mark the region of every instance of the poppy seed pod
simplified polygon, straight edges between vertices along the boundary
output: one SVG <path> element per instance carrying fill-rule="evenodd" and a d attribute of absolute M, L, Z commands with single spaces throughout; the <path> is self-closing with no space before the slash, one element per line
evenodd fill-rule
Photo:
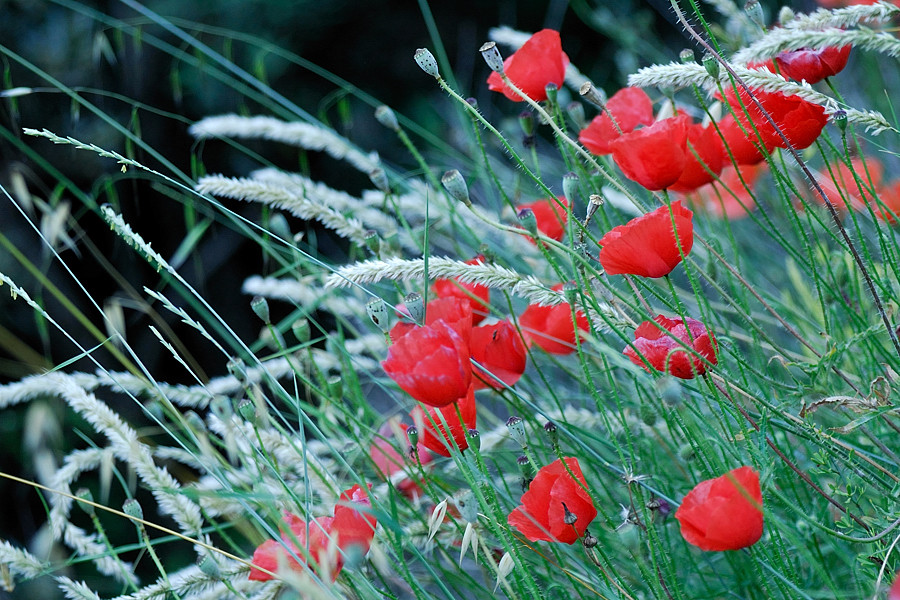
<path fill-rule="evenodd" d="M 489 40 L 478 49 L 489 68 L 496 73 L 503 73 L 504 69 L 503 59 L 495 42 Z"/>
<path fill-rule="evenodd" d="M 421 69 L 428 74 L 437 79 L 441 78 L 440 77 L 436 59 L 428 49 L 420 48 L 415 51 L 414 59 Z"/>
<path fill-rule="evenodd" d="M 459 171 L 454 169 L 445 172 L 441 179 L 442 184 L 450 196 L 470 207 L 471 205 L 467 184 Z"/>

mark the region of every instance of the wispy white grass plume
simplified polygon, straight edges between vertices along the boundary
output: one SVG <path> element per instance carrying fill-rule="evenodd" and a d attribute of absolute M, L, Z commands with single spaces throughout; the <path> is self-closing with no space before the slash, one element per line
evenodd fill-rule
<path fill-rule="evenodd" d="M 349 239 L 361 246 L 365 244 L 367 229 L 359 219 L 345 216 L 332 208 L 306 198 L 302 195 L 283 187 L 269 184 L 248 178 L 232 178 L 221 175 L 213 175 L 200 178 L 196 187 L 197 192 L 259 203 L 285 210 L 302 219 L 317 221 L 342 237 Z"/>
<path fill-rule="evenodd" d="M 850 45 L 859 50 L 868 50 L 896 58 L 900 55 L 900 41 L 890 32 L 873 30 L 866 28 L 849 30 L 833 27 L 817 30 L 787 29 L 778 28 L 771 30 L 764 36 L 736 53 L 732 57 L 732 61 L 739 64 L 767 60 L 786 50 L 796 50 L 802 48 L 818 49 L 833 46 L 837 47 Z"/>
<path fill-rule="evenodd" d="M 291 302 L 301 307 L 311 309 L 320 307 L 338 316 L 357 316 L 365 313 L 365 304 L 356 298 L 336 295 L 333 290 L 324 287 L 321 277 L 298 279 L 284 279 L 272 277 L 251 276 L 245 280 L 242 289 L 245 294 L 254 295 Z"/>
<path fill-rule="evenodd" d="M 57 576 L 56 579 L 58 586 L 68 600 L 100 600 L 99 595 L 95 592 L 85 583 L 80 581 L 76 582 L 65 576 Z"/>
<path fill-rule="evenodd" d="M 225 599 L 239 597 L 259 587 L 259 583 L 248 580 L 246 576 L 247 566 L 238 566 L 223 557 L 216 557 L 220 567 L 219 577 L 215 577 L 205 574 L 196 566 L 190 566 L 178 571 L 167 575 L 167 580 L 146 586 L 134 593 L 117 596 L 111 600 L 161 600 L 173 594 L 186 600 L 204 597 L 213 593 L 215 598 Z M 229 581 L 233 591 L 223 584 L 223 581 Z M 235 596 L 235 592 L 240 596 Z"/>
<path fill-rule="evenodd" d="M 300 122 L 288 122 L 266 116 L 245 117 L 232 114 L 204 118 L 190 127 L 189 132 L 199 139 L 215 137 L 232 138 L 259 138 L 277 141 L 315 151 L 324 151 L 332 157 L 346 161 L 362 172 L 367 174 L 381 165 L 377 153 L 364 154 L 343 137 L 324 127 Z"/>
<path fill-rule="evenodd" d="M 900 7 L 888 2 L 881 1 L 870 5 L 855 5 L 832 9 L 821 8 L 809 14 L 798 14 L 786 23 L 782 24 L 782 29 L 793 30 L 815 30 L 829 28 L 846 28 L 861 24 L 872 25 L 886 23 L 892 19 L 900 13 Z"/>
<path fill-rule="evenodd" d="M 31 579 L 37 577 L 45 571 L 49 570 L 49 566 L 34 556 L 26 550 L 14 546 L 8 542 L 0 539 L 0 564 L 5 565 L 10 571 L 12 575 L 19 576 Z"/>

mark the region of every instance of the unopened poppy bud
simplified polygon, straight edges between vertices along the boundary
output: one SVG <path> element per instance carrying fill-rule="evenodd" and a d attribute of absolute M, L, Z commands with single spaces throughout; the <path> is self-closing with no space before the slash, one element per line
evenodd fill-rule
<path fill-rule="evenodd" d="M 482 45 L 479 50 L 488 66 L 492 71 L 502 74 L 504 70 L 503 59 L 495 42 L 489 41 Z"/>
<path fill-rule="evenodd" d="M 679 57 L 683 64 L 689 64 L 695 62 L 695 55 L 692 49 L 685 48 L 680 52 Z"/>
<path fill-rule="evenodd" d="M 468 188 L 464 178 L 459 171 L 454 169 L 445 172 L 441 179 L 442 184 L 451 197 L 461 202 L 467 206 L 471 206 L 471 201 L 469 195 Z"/>
<path fill-rule="evenodd" d="M 604 110 L 605 110 L 605 104 L 606 100 L 603 94 L 592 83 L 588 81 L 581 86 L 578 93 L 587 101 Z"/>
<path fill-rule="evenodd" d="M 198 560 L 197 565 L 200 571 L 212 579 L 221 579 L 221 573 L 218 565 L 212 557 L 208 555 L 204 555 Z"/>
<path fill-rule="evenodd" d="M 646 425 L 652 427 L 657 421 L 658 415 L 654 407 L 649 404 L 641 404 L 639 411 L 641 421 Z"/>
<path fill-rule="evenodd" d="M 425 314 L 425 305 L 421 294 L 417 292 L 413 292 L 404 297 L 404 304 L 410 316 L 415 323 L 420 325 L 424 322 Z"/>
<path fill-rule="evenodd" d="M 381 247 L 381 241 L 379 236 L 377 232 L 373 230 L 366 230 L 364 239 L 366 246 L 374 256 L 379 256 Z"/>
<path fill-rule="evenodd" d="M 549 421 L 544 425 L 544 430 L 549 438 L 551 446 L 556 447 L 558 444 L 559 435 L 557 426 L 553 422 Z"/>
<path fill-rule="evenodd" d="M 842 110 L 837 110 L 832 115 L 832 120 L 834 124 L 838 127 L 843 134 L 846 130 L 848 120 L 846 111 Z"/>
<path fill-rule="evenodd" d="M 568 172 L 563 176 L 562 181 L 563 193 L 570 205 L 573 203 L 578 191 L 579 178 L 577 174 L 573 172 Z"/>
<path fill-rule="evenodd" d="M 294 320 L 291 326 L 293 334 L 300 343 L 305 343 L 309 341 L 311 337 L 311 331 L 309 323 L 306 318 Z"/>
<path fill-rule="evenodd" d="M 706 53 L 703 57 L 702 62 L 705 69 L 711 78 L 717 81 L 720 75 L 720 66 L 718 61 L 711 53 Z"/>
<path fill-rule="evenodd" d="M 466 434 L 469 443 L 469 447 L 473 447 L 476 451 L 480 450 L 481 440 L 479 431 L 476 429 L 468 429 Z"/>
<path fill-rule="evenodd" d="M 538 235 L 537 219 L 532 209 L 528 208 L 524 208 L 518 212 L 517 217 L 518 220 L 524 229 L 534 236 Z"/>
<path fill-rule="evenodd" d="M 93 498 L 89 489 L 85 488 L 79 488 L 75 494 L 77 498 L 85 502 L 78 502 L 78 506 L 87 514 L 92 516 L 96 513 L 93 505 L 89 503 L 93 502 Z"/>
<path fill-rule="evenodd" d="M 376 168 L 369 172 L 369 178 L 376 187 L 378 189 L 386 194 L 390 193 L 390 187 L 388 179 L 384 169 L 380 168 Z"/>
<path fill-rule="evenodd" d="M 794 19 L 795 15 L 794 11 L 788 6 L 784 6 L 779 10 L 778 22 L 782 27 Z"/>
<path fill-rule="evenodd" d="M 514 416 L 508 419 L 506 425 L 511 436 L 518 444 L 524 448 L 527 447 L 527 441 L 524 420 L 518 417 Z"/>
<path fill-rule="evenodd" d="M 574 126 L 575 131 L 581 131 L 587 127 L 587 121 L 583 105 L 577 101 L 573 101 L 568 104 L 566 108 L 567 113 Z"/>
<path fill-rule="evenodd" d="M 687 462 L 693 461 L 696 457 L 696 453 L 694 448 L 691 444 L 687 443 L 679 447 L 678 454 L 679 458 L 684 461 Z"/>
<path fill-rule="evenodd" d="M 547 97 L 548 102 L 554 105 L 557 101 L 559 86 L 551 82 L 546 85 L 545 90 Z"/>
<path fill-rule="evenodd" d="M 563 520 L 565 524 L 569 525 L 573 525 L 577 522 L 577 517 L 574 513 L 570 512 L 568 508 L 564 502 L 561 503 L 564 509 L 564 518 Z"/>
<path fill-rule="evenodd" d="M 271 323 L 270 317 L 269 308 L 266 298 L 259 296 L 254 296 L 251 301 L 251 307 L 253 311 L 264 323 L 269 324 Z"/>
<path fill-rule="evenodd" d="M 758 0 L 748 0 L 744 6 L 744 10 L 748 17 L 758 26 L 762 29 L 765 29 L 765 20 L 763 8 Z"/>
<path fill-rule="evenodd" d="M 413 454 L 413 453 L 417 454 L 417 450 L 419 439 L 419 434 L 418 429 L 414 426 L 409 426 L 406 431 L 407 436 L 410 446 L 410 453 Z"/>
<path fill-rule="evenodd" d="M 370 301 L 366 304 L 366 310 L 369 317 L 376 326 L 386 333 L 390 330 L 390 324 L 388 307 L 384 300 L 380 298 L 377 298 Z"/>
<path fill-rule="evenodd" d="M 534 479 L 535 473 L 534 467 L 526 455 L 522 455 L 517 458 L 517 462 L 522 478 L 522 487 L 523 491 L 527 490 Z"/>
<path fill-rule="evenodd" d="M 381 105 L 376 108 L 374 115 L 376 120 L 385 127 L 394 131 L 399 131 L 399 123 L 393 110 L 389 107 L 385 105 Z"/>
<path fill-rule="evenodd" d="M 414 57 L 415 61 L 423 71 L 435 78 L 439 80 L 440 76 L 436 59 L 428 49 L 420 48 L 415 51 Z"/>
<path fill-rule="evenodd" d="M 326 383 L 329 395 L 335 399 L 341 399 L 343 391 L 343 384 L 341 376 L 335 376 L 328 379 Z"/>
<path fill-rule="evenodd" d="M 246 365 L 242 359 L 238 357 L 235 357 L 228 361 L 226 368 L 230 374 L 241 382 L 245 382 L 247 379 L 247 372 Z"/>
<path fill-rule="evenodd" d="M 255 407 L 252 401 L 248 399 L 243 399 L 238 405 L 238 412 L 245 421 L 254 422 L 256 419 L 256 412 Z"/>
<path fill-rule="evenodd" d="M 522 111 L 519 115 L 519 124 L 525 136 L 529 137 L 533 136 L 535 123 L 534 116 L 531 111 Z"/>
<path fill-rule="evenodd" d="M 582 541 L 583 546 L 588 549 L 595 547 L 599 543 L 599 539 L 592 535 L 588 532 L 586 532 L 584 537 Z"/>
<path fill-rule="evenodd" d="M 143 520 L 143 513 L 142 508 L 139 503 L 136 499 L 131 498 L 125 501 L 122 508 L 123 512 L 130 517 L 134 519 Z"/>
<path fill-rule="evenodd" d="M 577 298 L 577 293 L 578 289 L 575 283 L 571 282 L 567 282 L 563 284 L 562 289 L 564 296 L 569 304 L 573 306 L 575 305 Z"/>
<path fill-rule="evenodd" d="M 459 510 L 460 516 L 469 523 L 475 523 L 478 519 L 478 502 L 474 493 L 470 490 L 467 490 L 455 499 L 455 503 L 458 510 Z"/>

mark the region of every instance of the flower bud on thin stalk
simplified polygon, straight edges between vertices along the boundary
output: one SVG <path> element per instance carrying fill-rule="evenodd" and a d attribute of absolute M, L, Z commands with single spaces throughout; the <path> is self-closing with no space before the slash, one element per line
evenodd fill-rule
<path fill-rule="evenodd" d="M 451 197 L 469 207 L 472 205 L 468 190 L 467 184 L 459 171 L 454 169 L 445 172 L 441 179 L 442 184 Z"/>
<path fill-rule="evenodd" d="M 369 177 L 373 184 L 381 191 L 386 194 L 390 194 L 391 191 L 388 179 L 384 169 L 380 168 L 376 168 L 369 172 Z"/>
<path fill-rule="evenodd" d="M 377 232 L 373 230 L 369 230 L 365 232 L 365 243 L 370 252 L 376 257 L 380 257 L 381 243 L 380 237 Z"/>
<path fill-rule="evenodd" d="M 517 218 L 524 229 L 529 232 L 535 239 L 539 234 L 536 216 L 533 210 L 529 208 L 524 208 L 517 213 Z"/>
<path fill-rule="evenodd" d="M 566 110 L 569 117 L 573 124 L 576 131 L 580 131 L 587 127 L 587 122 L 583 105 L 576 101 L 572 101 L 567 105 Z"/>
<path fill-rule="evenodd" d="M 386 105 L 382 105 L 377 107 L 374 114 L 376 120 L 383 126 L 396 132 L 400 129 L 399 123 L 393 110 Z"/>
<path fill-rule="evenodd" d="M 557 104 L 559 86 L 552 82 L 546 85 L 545 91 L 547 96 L 547 101 L 551 106 Z"/>
<path fill-rule="evenodd" d="M 366 304 L 366 310 L 369 317 L 375 325 L 381 329 L 386 335 L 390 328 L 389 312 L 387 305 L 384 300 L 380 298 L 377 298 L 370 301 Z"/>
<path fill-rule="evenodd" d="M 440 79 L 440 76 L 436 59 L 430 51 L 424 48 L 418 48 L 414 55 L 414 59 L 421 69 L 428 74 L 437 79 Z"/>
<path fill-rule="evenodd" d="M 419 325 L 423 324 L 425 320 L 425 305 L 421 294 L 417 292 L 413 292 L 404 297 L 404 304 L 410 316 L 415 323 Z"/>
<path fill-rule="evenodd" d="M 302 318 L 293 322 L 291 326 L 292 331 L 296 339 L 302 344 L 307 343 L 311 337 L 311 330 L 308 319 Z"/>
<path fill-rule="evenodd" d="M 517 462 L 522 478 L 522 490 L 523 492 L 527 491 L 535 475 L 535 469 L 528 457 L 526 455 L 522 455 L 517 458 Z"/>
<path fill-rule="evenodd" d="M 683 64 L 692 64 L 695 60 L 695 55 L 692 49 L 685 48 L 680 52 L 679 57 Z"/>
<path fill-rule="evenodd" d="M 269 308 L 266 298 L 259 296 L 254 296 L 251 301 L 251 307 L 254 313 L 266 324 L 271 324 Z"/>
<path fill-rule="evenodd" d="M 718 60 L 710 53 L 705 53 L 702 59 L 702 63 L 705 69 L 711 78 L 718 81 L 720 74 L 720 66 Z"/>

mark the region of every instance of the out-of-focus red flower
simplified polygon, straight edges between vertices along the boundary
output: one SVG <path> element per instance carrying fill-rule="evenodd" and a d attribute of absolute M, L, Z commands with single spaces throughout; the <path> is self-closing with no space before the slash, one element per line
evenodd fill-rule
<path fill-rule="evenodd" d="M 888 600 L 900 600 L 900 574 L 895 574 L 895 578 L 893 583 L 888 593 Z"/>
<path fill-rule="evenodd" d="M 548 541 L 572 544 L 579 539 L 596 516 L 597 511 L 589 494 L 586 490 L 587 486 L 577 458 L 568 457 L 558 460 L 540 469 L 526 492 L 521 496 L 521 504 L 508 515 L 508 524 L 516 528 L 530 541 Z M 566 523 L 566 512 L 575 518 L 574 523 Z"/>
<path fill-rule="evenodd" d="M 659 314 L 653 321 L 644 321 L 635 331 L 634 347 L 629 346 L 625 348 L 624 353 L 634 363 L 642 366 L 647 370 L 647 362 L 655 369 L 683 379 L 691 379 L 706 372 L 707 361 L 713 365 L 717 363 L 716 351 L 717 345 L 714 337 L 700 321 L 688 317 L 684 319 L 678 317 L 670 319 Z"/>
<path fill-rule="evenodd" d="M 700 482 L 685 496 L 675 515 L 681 526 L 681 534 L 687 542 L 706 551 L 736 550 L 753 545 L 761 538 L 763 531 L 762 497 L 758 472 L 748 466 L 743 466 L 717 478 Z"/>
<path fill-rule="evenodd" d="M 432 288 L 435 294 L 440 298 L 456 297 L 466 301 L 470 304 L 472 311 L 472 324 L 477 325 L 487 316 L 489 303 L 490 291 L 488 287 L 474 283 L 463 283 L 454 278 L 450 279 L 436 279 Z M 480 254 L 465 263 L 469 265 L 479 265 L 484 263 L 485 257 Z M 426 318 L 430 311 L 426 308 Z"/>
<path fill-rule="evenodd" d="M 514 385 L 524 372 L 527 362 L 527 352 L 521 336 L 514 325 L 508 320 L 503 320 L 491 325 L 483 325 L 472 329 L 470 344 L 471 358 L 489 372 L 485 373 L 476 367 L 473 372 L 475 389 L 481 389 L 489 386 L 499 390 L 504 386 L 495 379 L 498 378 L 508 386 Z"/>
<path fill-rule="evenodd" d="M 589 324 L 586 316 L 580 311 L 576 311 L 576 321 L 573 325 L 572 310 L 570 303 L 563 303 L 553 306 L 543 306 L 531 303 L 518 319 L 523 334 L 528 342 L 538 346 L 548 353 L 555 354 L 570 354 L 576 350 L 576 330 L 589 330 Z M 558 291 L 562 289 L 562 284 L 558 284 L 551 289 Z"/>
<path fill-rule="evenodd" d="M 755 201 L 752 194 L 752 189 L 758 177 L 767 167 L 764 163 L 754 165 L 739 165 L 738 170 L 730 166 L 725 167 L 720 176 L 720 182 L 715 182 L 701 187 L 693 194 L 686 196 L 686 200 L 694 208 L 720 218 L 724 216 L 731 220 L 744 218 L 755 206 Z"/>
<path fill-rule="evenodd" d="M 550 82 L 560 87 L 564 81 L 566 68 L 569 63 L 569 58 L 562 50 L 560 35 L 556 30 L 544 29 L 534 34 L 513 54 L 504 61 L 504 70 L 511 82 L 533 100 L 538 101 L 547 100 L 546 87 Z M 525 101 L 507 86 L 498 73 L 492 72 L 487 80 L 490 90 L 502 92 L 508 99 L 518 102 Z"/>
<path fill-rule="evenodd" d="M 665 189 L 678 181 L 688 161 L 687 139 L 690 117 L 683 115 L 660 120 L 649 126 L 624 134 L 609 143 L 613 159 L 627 178 L 652 191 Z"/>
<path fill-rule="evenodd" d="M 802 49 L 791 51 L 784 51 L 778 54 L 774 60 L 780 71 L 785 77 L 799 81 L 806 81 L 812 85 L 843 70 L 848 61 L 851 45 L 839 47 L 828 47 L 817 50 Z"/>
<path fill-rule="evenodd" d="M 608 275 L 628 274 L 646 277 L 661 277 L 669 274 L 691 250 L 693 243 L 692 211 L 684 207 L 679 199 L 671 203 L 671 211 L 666 205 L 636 218 L 607 232 L 599 242 L 602 247 L 599 253 L 599 261 Z"/>
<path fill-rule="evenodd" d="M 879 161 L 869 158 L 864 161 L 859 157 L 852 157 L 849 168 L 843 161 L 831 164 L 831 172 L 821 172 L 818 181 L 829 200 L 836 208 L 845 210 L 861 208 L 873 195 L 872 190 L 877 190 L 881 186 L 883 175 L 883 167 Z M 821 204 L 825 204 L 824 198 L 814 189 L 813 194 L 814 199 Z M 857 177 L 861 184 L 857 184 Z"/>
<path fill-rule="evenodd" d="M 281 563 L 294 571 L 302 571 L 307 558 L 314 567 L 331 574 L 332 580 L 336 578 L 343 566 L 343 552 L 355 547 L 361 549 L 363 554 L 368 553 L 377 525 L 377 518 L 370 512 L 371 506 L 367 491 L 357 484 L 342 493 L 332 517 L 320 516 L 308 522 L 289 512 L 284 512 L 284 521 L 291 533 L 282 532 L 281 541 L 267 540 L 255 550 L 252 561 L 255 566 L 276 573 Z M 250 569 L 249 580 L 270 581 L 272 576 L 255 567 Z M 327 564 L 330 544 L 335 544 L 340 551 L 334 554 L 334 562 Z M 299 562 L 292 554 L 304 562 Z M 310 535 L 307 540 L 307 528 Z"/>
<path fill-rule="evenodd" d="M 731 115 L 726 115 L 718 124 L 723 144 L 723 161 L 725 165 L 732 164 L 732 156 L 737 165 L 752 165 L 764 161 L 765 155 L 761 152 L 758 137 L 752 129 L 744 130 L 739 122 Z M 774 149 L 774 145 L 767 145 L 766 150 L 768 154 Z"/>
<path fill-rule="evenodd" d="M 565 234 L 565 227 L 568 216 L 567 208 L 569 204 L 567 199 L 563 196 L 558 196 L 560 204 L 550 199 L 539 200 L 535 202 L 516 206 L 516 211 L 518 212 L 524 209 L 529 209 L 534 213 L 537 224 L 538 230 L 548 237 L 558 241 L 562 239 Z M 534 239 L 528 238 L 533 243 Z"/>
<path fill-rule="evenodd" d="M 384 424 L 379 430 L 370 447 L 370 455 L 379 473 L 382 478 L 391 478 L 395 474 L 406 470 L 407 466 L 411 464 L 408 454 L 402 453 L 396 449 L 392 440 L 401 439 L 400 434 L 401 426 L 399 417 L 395 417 Z M 395 487 L 406 497 L 412 499 L 421 495 L 421 488 L 418 482 L 407 476 L 396 483 Z M 432 455 L 420 442 L 416 448 L 419 463 L 423 465 L 430 463 L 433 459 Z M 403 443 L 406 443 L 406 439 L 403 435 Z"/>
<path fill-rule="evenodd" d="M 723 165 L 723 145 L 718 133 L 713 126 L 705 126 L 699 123 L 693 123 L 688 126 L 688 148 L 686 154 L 686 163 L 677 181 L 667 187 L 671 191 L 686 193 L 694 190 L 712 181 L 721 172 Z"/>
<path fill-rule="evenodd" d="M 795 95 L 788 96 L 780 92 L 768 92 L 756 89 L 753 93 L 763 107 L 771 116 L 775 123 L 784 133 L 786 138 L 795 149 L 802 149 L 808 147 L 818 138 L 827 121 L 824 108 L 809 102 Z M 766 147 L 776 147 L 785 148 L 786 144 L 743 88 L 736 94 L 733 87 L 726 92 L 726 100 L 752 140 L 756 139 L 756 131 Z"/>
<path fill-rule="evenodd" d="M 580 132 L 579 141 L 591 152 L 598 155 L 604 155 L 612 152 L 608 144 L 624 133 L 628 133 L 641 125 L 648 126 L 653 124 L 654 118 L 651 100 L 641 88 L 627 87 L 616 92 L 607 102 L 603 113 L 595 117 L 587 127 Z"/>
<path fill-rule="evenodd" d="M 894 183 L 881 189 L 877 197 L 878 199 L 877 206 L 872 206 L 877 218 L 885 221 L 893 225 L 898 222 L 896 215 L 900 215 L 900 181 L 895 181 Z"/>
<path fill-rule="evenodd" d="M 474 385 L 458 401 L 440 408 L 423 408 L 422 404 L 414 407 L 410 414 L 418 430 L 421 444 L 436 454 L 448 457 L 454 441 L 461 451 L 468 448 L 467 430 L 477 428 L 477 410 L 474 393 Z"/>
<path fill-rule="evenodd" d="M 438 407 L 449 405 L 466 394 L 470 386 L 472 375 L 469 346 L 469 333 L 471 329 L 471 311 L 467 303 L 456 298 L 449 299 L 464 306 L 469 312 L 468 326 L 463 334 L 445 320 L 439 319 L 423 326 L 415 326 L 397 339 L 389 349 L 387 358 L 381 363 L 387 375 L 415 399 L 431 406 Z"/>

